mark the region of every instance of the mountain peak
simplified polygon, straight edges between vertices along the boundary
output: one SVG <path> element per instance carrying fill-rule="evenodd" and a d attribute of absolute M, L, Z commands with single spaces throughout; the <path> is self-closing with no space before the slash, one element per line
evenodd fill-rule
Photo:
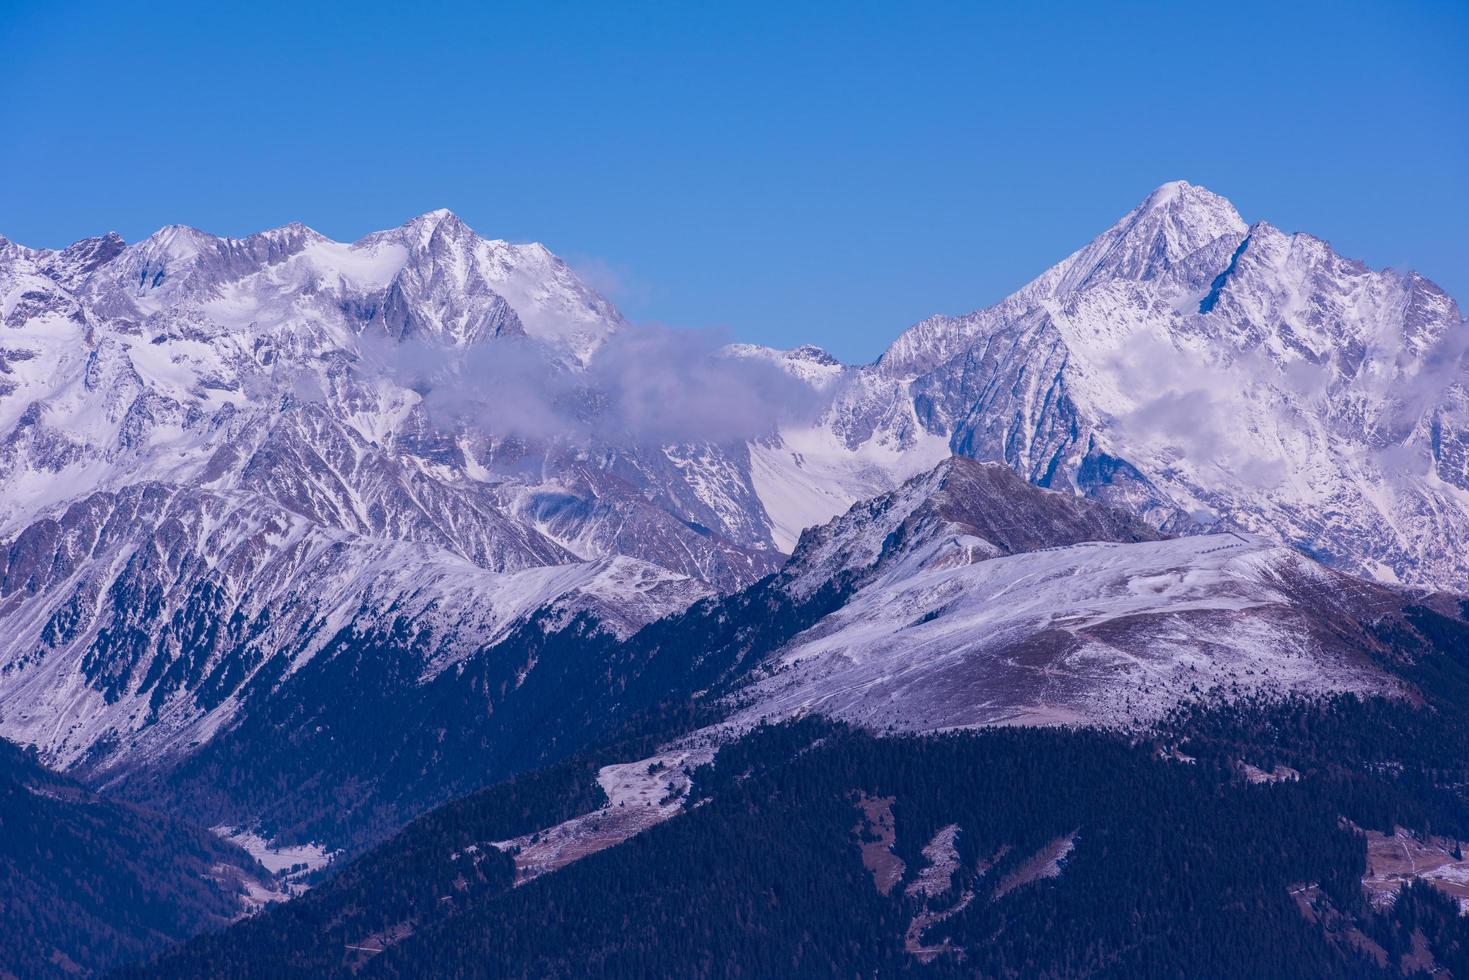
<path fill-rule="evenodd" d="M 1191 191 L 1204 190 L 1184 180 L 1174 180 L 1162 184 L 1152 192 L 1144 202 L 1144 206 L 1151 207 L 1164 206 L 1185 196 Z"/>
<path fill-rule="evenodd" d="M 201 237 L 207 238 L 212 236 L 196 227 L 180 223 L 171 223 L 161 227 L 147 238 L 151 240 L 166 240 L 196 238 Z"/>
<path fill-rule="evenodd" d="M 823 348 L 814 344 L 806 343 L 789 351 L 787 355 L 790 358 L 814 363 L 826 366 L 840 366 L 840 361 Z"/>
<path fill-rule="evenodd" d="M 843 574 L 886 574 L 900 567 L 910 573 L 940 563 L 964 562 L 1086 542 L 1139 542 L 1159 539 L 1160 534 L 1137 518 L 1093 500 L 1032 485 L 1005 463 L 980 461 L 955 454 L 890 492 L 860 502 L 825 525 L 804 531 L 785 572 L 800 590 Z"/>
<path fill-rule="evenodd" d="M 195 247 L 202 242 L 210 240 L 214 237 L 201 230 L 188 225 L 174 223 L 163 226 L 138 244 L 150 244 L 160 248 L 170 249 Z"/>
<path fill-rule="evenodd" d="M 406 223 L 410 225 L 419 224 L 428 224 L 437 225 L 447 220 L 459 221 L 458 216 L 448 208 L 438 208 L 427 211 Z"/>
<path fill-rule="evenodd" d="M 128 247 L 125 241 L 116 231 L 110 231 L 101 236 L 87 238 L 74 242 L 56 254 L 46 273 L 60 280 L 74 280 L 99 268 L 118 256 Z"/>
<path fill-rule="evenodd" d="M 131 258 L 127 277 L 136 280 L 138 288 L 146 290 L 158 287 L 167 279 L 175 279 L 182 268 L 193 266 L 202 254 L 220 240 L 200 230 L 183 224 L 169 224 L 126 249 Z"/>
<path fill-rule="evenodd" d="M 1193 253 L 1225 236 L 1244 237 L 1247 226 L 1229 200 L 1200 186 L 1180 180 L 1161 185 L 1099 237 L 1066 261 L 1059 269 L 1062 273 L 1053 293 L 1064 294 L 1104 280 L 1119 279 L 1142 281 L 1154 279 Z"/>
<path fill-rule="evenodd" d="M 275 239 L 288 239 L 312 242 L 321 242 L 330 241 L 325 236 L 309 226 L 298 220 L 294 220 L 284 225 L 257 233 L 251 237 L 261 237 Z"/>
<path fill-rule="evenodd" d="M 1228 199 L 1205 188 L 1182 180 L 1176 180 L 1161 185 L 1149 194 L 1147 198 L 1122 221 L 1132 220 L 1132 224 L 1140 223 L 1147 215 L 1166 215 L 1179 225 L 1197 231 L 1197 239 L 1200 247 L 1223 234 L 1242 234 L 1247 230 L 1247 226 L 1233 205 Z"/>
<path fill-rule="evenodd" d="M 474 233 L 454 212 L 446 208 L 439 208 L 424 213 L 405 223 L 402 227 L 408 234 L 422 245 L 426 245 L 434 236 L 441 234 L 456 238 Z"/>

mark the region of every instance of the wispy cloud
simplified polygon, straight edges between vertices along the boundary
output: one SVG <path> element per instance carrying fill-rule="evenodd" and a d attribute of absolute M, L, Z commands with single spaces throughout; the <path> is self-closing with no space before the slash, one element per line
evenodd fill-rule
<path fill-rule="evenodd" d="M 746 440 L 770 432 L 781 423 L 809 419 L 821 408 L 820 395 L 770 362 L 734 356 L 727 352 L 728 337 L 721 331 L 632 325 L 613 333 L 583 368 L 571 365 L 554 350 L 527 338 L 500 339 L 461 349 L 412 340 L 395 345 L 390 357 L 376 358 L 397 382 L 418 391 L 432 423 L 451 428 L 470 424 L 493 436 L 621 447 Z"/>

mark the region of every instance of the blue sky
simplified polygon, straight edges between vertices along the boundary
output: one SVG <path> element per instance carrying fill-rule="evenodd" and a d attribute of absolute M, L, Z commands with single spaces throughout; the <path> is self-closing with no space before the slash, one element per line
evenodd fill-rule
<path fill-rule="evenodd" d="M 442 205 L 488 236 L 541 241 L 583 269 L 634 318 L 682 326 L 721 326 L 739 339 L 788 346 L 811 340 L 854 362 L 872 358 L 908 323 L 935 312 L 964 312 L 995 301 L 1103 229 L 1159 183 L 1181 177 L 1231 197 L 1244 216 L 1314 233 L 1373 265 L 1417 268 L 1469 303 L 1469 3 L 1008 4 L 318 4 L 80 3 L 3 0 L 0 20 L 0 235 L 47 247 L 113 228 L 132 240 L 170 222 L 235 236 L 297 219 L 344 241 Z"/>

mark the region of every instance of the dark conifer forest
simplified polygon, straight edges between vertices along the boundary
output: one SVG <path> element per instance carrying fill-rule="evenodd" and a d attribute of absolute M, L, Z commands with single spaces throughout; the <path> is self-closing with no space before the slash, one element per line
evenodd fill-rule
<path fill-rule="evenodd" d="M 1469 811 L 1464 805 L 1466 726 L 1451 710 L 1344 697 L 1323 703 L 1249 704 L 1182 714 L 1146 738 L 1061 730 L 995 730 L 926 737 L 878 737 L 815 719 L 756 729 L 696 772 L 685 814 L 557 872 L 514 888 L 510 856 L 489 849 L 466 861 L 466 852 L 597 806 L 596 759 L 585 757 L 482 791 L 424 817 L 302 899 L 219 934 L 203 937 L 128 976 L 230 977 L 317 976 L 935 976 L 1297 977 L 1402 975 L 1425 944 L 1436 964 L 1457 974 L 1469 968 L 1469 923 L 1444 894 L 1417 884 L 1385 911 L 1364 896 L 1365 829 L 1469 837 Z M 880 838 L 863 821 L 862 800 L 890 799 L 895 836 L 889 849 L 906 870 L 885 895 L 863 862 L 862 845 Z M 936 834 L 954 824 L 954 866 L 935 891 L 914 893 Z M 1254 785 L 1240 776 L 1240 761 L 1267 770 L 1289 765 L 1301 778 Z M 1070 843 L 1049 874 L 1038 873 L 1036 858 L 1058 841 Z M 350 947 L 387 935 L 385 952 L 365 954 Z"/>
<path fill-rule="evenodd" d="M 94 973 L 112 965 L 146 957 L 203 929 L 219 929 L 238 915 L 248 879 L 268 877 L 245 852 L 196 827 L 104 798 L 73 780 L 43 768 L 32 753 L 0 739 L 0 961 L 9 975 L 24 977 Z"/>

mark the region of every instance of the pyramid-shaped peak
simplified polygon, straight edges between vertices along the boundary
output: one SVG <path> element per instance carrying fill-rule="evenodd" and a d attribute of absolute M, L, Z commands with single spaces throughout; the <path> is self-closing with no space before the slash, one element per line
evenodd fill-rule
<path fill-rule="evenodd" d="M 1226 219 L 1232 225 L 1237 224 L 1243 227 L 1243 222 L 1234 206 L 1228 199 L 1205 188 L 1182 180 L 1175 180 L 1163 184 L 1150 193 L 1133 213 L 1141 214 L 1165 210 L 1180 213 L 1196 213 L 1200 215 Z"/>
<path fill-rule="evenodd" d="M 145 240 L 167 242 L 182 240 L 192 240 L 213 238 L 210 234 L 190 225 L 178 223 L 173 223 L 161 227 Z"/>
<path fill-rule="evenodd" d="M 411 220 L 409 224 L 429 223 L 436 225 L 447 220 L 459 221 L 458 216 L 448 208 L 437 208 L 426 212 Z"/>
<path fill-rule="evenodd" d="M 416 233 L 420 241 L 427 242 L 434 234 L 445 233 L 456 236 L 464 234 L 474 234 L 454 212 L 446 208 L 439 208 L 424 213 L 405 223 L 403 228 L 412 233 Z"/>
<path fill-rule="evenodd" d="M 1205 189 L 1197 187 L 1184 180 L 1176 180 L 1164 183 L 1154 190 L 1148 197 L 1145 203 L 1149 206 L 1162 206 L 1176 201 L 1194 191 L 1202 191 L 1208 193 Z"/>
<path fill-rule="evenodd" d="M 1181 180 L 1164 183 L 1095 240 L 1067 260 L 1059 269 L 1062 275 L 1053 292 L 1061 295 L 1099 282 L 1116 279 L 1143 281 L 1155 278 L 1195 252 L 1223 237 L 1243 238 L 1248 228 L 1232 204 L 1225 198 L 1202 187 Z"/>
<path fill-rule="evenodd" d="M 133 248 L 145 254 L 167 256 L 176 260 L 192 258 L 210 245 L 218 240 L 215 236 L 191 226 L 180 224 L 171 224 L 163 227 L 136 244 Z"/>

